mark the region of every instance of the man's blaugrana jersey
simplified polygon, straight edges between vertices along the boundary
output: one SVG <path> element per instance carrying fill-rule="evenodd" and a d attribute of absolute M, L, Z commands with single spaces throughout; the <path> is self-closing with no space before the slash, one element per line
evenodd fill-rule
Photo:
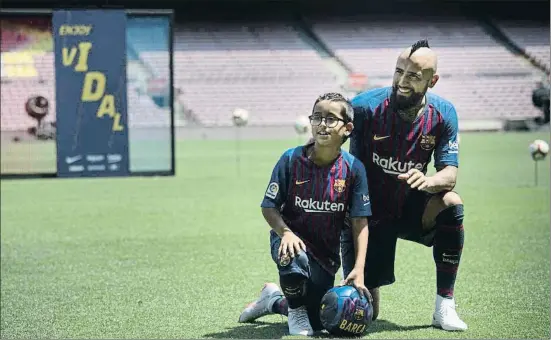
<path fill-rule="evenodd" d="M 426 174 L 427 168 L 434 154 L 434 164 L 436 168 L 447 166 L 458 166 L 458 158 L 459 146 L 457 138 L 458 132 L 457 114 L 453 105 L 448 101 L 432 93 L 426 93 L 427 104 L 423 113 L 413 122 L 407 122 L 389 108 L 389 100 L 392 90 L 391 86 L 367 91 L 356 96 L 352 101 L 354 108 L 354 129 L 352 133 L 350 145 L 350 152 L 364 164 L 369 177 L 369 184 L 373 213 L 372 220 L 378 220 L 400 218 L 406 196 L 411 189 L 405 181 L 398 180 L 397 176 L 414 168 L 419 170 Z"/>
<path fill-rule="evenodd" d="M 309 146 L 301 146 L 287 150 L 281 157 L 273 170 L 272 175 L 261 206 L 265 208 L 275 208 L 279 210 L 287 226 L 305 243 L 308 253 L 322 265 L 328 272 L 335 274 L 340 265 L 339 248 L 340 233 L 344 225 L 345 216 L 348 210 L 350 217 L 367 217 L 371 215 L 371 206 L 365 169 L 361 162 L 349 153 L 343 150 L 335 161 L 330 165 L 323 167 L 318 166 L 309 159 L 306 152 Z"/>

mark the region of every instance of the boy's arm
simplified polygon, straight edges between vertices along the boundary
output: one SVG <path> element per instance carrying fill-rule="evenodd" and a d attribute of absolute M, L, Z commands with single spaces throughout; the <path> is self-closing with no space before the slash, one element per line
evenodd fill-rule
<path fill-rule="evenodd" d="M 300 250 L 306 250 L 304 243 L 296 236 L 286 224 L 283 219 L 280 212 L 281 206 L 286 201 L 289 176 L 290 159 L 292 155 L 292 150 L 288 150 L 280 159 L 274 168 L 272 172 L 271 178 L 261 205 L 262 214 L 266 221 L 275 233 L 282 239 L 279 251 L 279 255 L 288 254 L 292 257 L 300 252 Z"/>
<path fill-rule="evenodd" d="M 367 217 L 356 217 L 351 219 L 354 243 L 355 255 L 355 262 L 354 269 L 357 269 L 362 276 L 363 276 L 367 252 L 369 231 L 368 230 L 368 224 Z"/>
<path fill-rule="evenodd" d="M 268 208 L 262 207 L 262 214 L 266 221 L 274 231 L 279 237 L 283 237 L 286 232 L 292 232 L 290 228 L 286 225 L 279 211 L 275 208 Z"/>
<path fill-rule="evenodd" d="M 364 284 L 364 271 L 368 242 L 368 224 L 367 217 L 371 215 L 371 206 L 369 196 L 367 178 L 365 168 L 357 159 L 353 167 L 354 181 L 350 198 L 349 211 L 351 220 L 354 242 L 354 246 L 356 258 L 354 268 L 345 280 L 345 283 L 351 283 L 367 297 L 371 299 L 370 295 Z"/>

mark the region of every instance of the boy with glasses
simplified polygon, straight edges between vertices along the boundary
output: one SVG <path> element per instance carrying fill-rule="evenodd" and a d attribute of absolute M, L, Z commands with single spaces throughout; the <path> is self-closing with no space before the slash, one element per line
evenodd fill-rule
<path fill-rule="evenodd" d="M 333 287 L 336 273 L 340 266 L 339 241 L 346 214 L 350 216 L 356 252 L 356 261 L 353 269 L 347 276 L 344 283 L 354 285 L 362 295 L 369 297 L 369 293 L 364 284 L 364 263 L 367 250 L 368 232 L 367 217 L 371 215 L 371 206 L 368 193 L 367 178 L 364 166 L 353 156 L 340 148 L 353 130 L 353 109 L 349 101 L 337 93 L 328 93 L 319 97 L 315 102 L 310 120 L 312 126 L 313 142 L 287 150 L 279 160 L 274 169 L 261 206 L 264 218 L 272 229 L 270 233 L 271 255 L 278 268 L 281 288 L 274 283 L 265 284 L 258 299 L 247 306 L 240 316 L 239 322 L 250 322 L 271 313 L 287 315 L 290 335 L 313 335 L 314 330 L 322 330 L 319 314 L 321 299 L 328 290 Z"/>

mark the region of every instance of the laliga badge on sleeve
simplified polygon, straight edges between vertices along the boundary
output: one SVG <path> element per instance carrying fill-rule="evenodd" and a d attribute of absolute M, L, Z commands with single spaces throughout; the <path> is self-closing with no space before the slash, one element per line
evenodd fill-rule
<path fill-rule="evenodd" d="M 275 182 L 271 182 L 273 183 L 270 183 L 267 189 L 265 196 L 272 199 L 275 199 L 279 191 L 279 187 L 278 183 Z"/>

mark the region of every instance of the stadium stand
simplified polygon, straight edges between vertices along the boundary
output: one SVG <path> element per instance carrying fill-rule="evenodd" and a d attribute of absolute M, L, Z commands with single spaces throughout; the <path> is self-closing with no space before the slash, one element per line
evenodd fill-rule
<path fill-rule="evenodd" d="M 183 89 L 186 103 L 200 118 L 203 124 L 212 125 L 231 125 L 231 112 L 236 108 L 244 108 L 251 112 L 250 125 L 283 125 L 293 123 L 298 114 L 308 114 L 315 98 L 322 92 L 339 90 L 332 74 L 324 65 L 322 58 L 300 38 L 297 32 L 290 26 L 278 23 L 262 23 L 253 25 L 231 24 L 198 24 L 176 27 L 174 44 L 175 84 Z M 143 55 L 147 60 L 153 57 Z"/>
<path fill-rule="evenodd" d="M 523 117 L 534 117 L 541 114 L 531 103 L 531 91 L 534 86 L 534 69 L 524 60 L 516 56 L 495 41 L 474 21 L 457 18 L 430 18 L 422 21 L 396 18 L 375 18 L 363 17 L 351 19 L 337 19 L 333 22 L 318 22 L 313 24 L 314 31 L 335 54 L 355 71 L 367 74 L 372 84 L 383 85 L 390 85 L 395 64 L 396 58 L 403 48 L 422 38 L 429 38 L 431 46 L 439 55 L 438 71 L 441 79 L 433 91 L 443 96 L 454 103 L 462 120 L 518 118 Z M 480 110 L 481 104 L 485 110 Z"/>
<path fill-rule="evenodd" d="M 231 126 L 231 112 L 237 107 L 251 111 L 249 125 L 291 125 L 298 115 L 309 114 L 315 97 L 324 92 L 342 90 L 333 70 L 328 67 L 328 60 L 307 42 L 298 26 L 277 22 L 255 23 L 189 23 L 176 25 L 174 32 L 174 83 L 178 107 L 186 107 L 202 126 Z M 404 47 L 421 38 L 427 38 L 440 57 L 439 68 L 441 79 L 433 91 L 455 103 L 461 120 L 529 118 L 542 115 L 531 103 L 531 92 L 541 73 L 521 57 L 515 55 L 493 39 L 476 21 L 459 18 L 444 18 L 419 21 L 394 16 L 390 18 L 338 18 L 320 21 L 310 20 L 313 34 L 343 63 L 355 73 L 367 75 L 371 86 L 390 85 L 397 55 Z M 24 112 L 24 102 L 29 96 L 39 94 L 48 98 L 55 113 L 53 58 L 52 52 L 27 53 L 19 48 L 37 42 L 26 36 L 24 31 L 2 26 L 2 129 L 15 130 L 28 127 L 32 121 Z M 129 121 L 131 126 L 166 126 L 170 121 L 169 110 L 156 102 L 150 91 L 157 86 L 162 93 L 163 82 L 169 79 L 169 61 L 166 43 L 161 45 L 158 32 L 135 25 L 128 32 L 128 47 Z M 549 64 L 549 28 L 534 23 L 502 21 L 503 30 L 516 42 Z M 11 60 L 7 53 L 24 53 Z M 42 46 L 52 43 L 50 38 Z"/>
<path fill-rule="evenodd" d="M 529 21 L 499 21 L 498 25 L 506 35 L 522 48 L 524 48 L 527 53 L 533 56 L 549 68 L 551 66 L 550 57 L 550 36 L 549 23 L 545 24 L 545 23 Z"/>

